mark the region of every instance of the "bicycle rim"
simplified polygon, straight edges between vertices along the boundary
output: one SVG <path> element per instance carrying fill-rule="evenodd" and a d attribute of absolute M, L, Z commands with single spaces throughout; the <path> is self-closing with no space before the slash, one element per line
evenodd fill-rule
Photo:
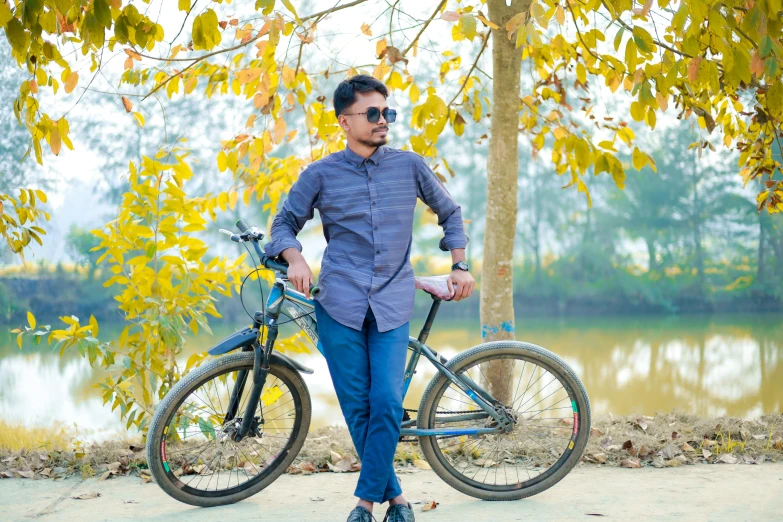
<path fill-rule="evenodd" d="M 201 497 L 226 497 L 251 488 L 273 472 L 286 457 L 294 444 L 301 426 L 303 414 L 301 397 L 288 377 L 282 373 L 276 374 L 276 366 L 271 366 L 258 404 L 255 410 L 251 433 L 238 443 L 231 438 L 244 414 L 252 382 L 252 362 L 240 368 L 228 368 L 218 373 L 212 373 L 197 381 L 170 411 L 166 419 L 160 445 L 160 455 L 166 479 L 184 493 Z M 241 369 L 249 371 L 236 416 L 232 421 L 225 423 L 226 414 L 232 390 Z"/>
<path fill-rule="evenodd" d="M 450 436 L 437 436 L 431 445 L 436 457 L 448 473 L 470 487 L 491 492 L 508 492 L 531 488 L 551 477 L 569 460 L 576 445 L 580 430 L 576 393 L 559 369 L 539 358 L 521 353 L 487 355 L 468 362 L 457 370 L 458 374 L 468 376 L 508 407 L 517 420 L 512 433 Z M 446 381 L 436 392 L 427 421 L 428 428 L 468 428 L 493 427 L 494 419 L 487 415 L 483 419 L 455 422 L 446 422 L 450 418 L 470 412 L 479 413 L 483 412 L 460 388 L 450 381 Z"/>

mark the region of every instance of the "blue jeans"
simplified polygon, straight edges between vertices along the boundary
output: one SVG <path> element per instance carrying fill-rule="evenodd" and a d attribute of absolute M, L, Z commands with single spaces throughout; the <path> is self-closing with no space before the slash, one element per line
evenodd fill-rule
<path fill-rule="evenodd" d="M 370 306 L 360 331 L 339 323 L 328 314 L 319 302 L 315 300 L 315 309 L 319 339 L 330 373 L 339 403 L 355 447 L 362 463 L 362 467 L 354 494 L 361 499 L 377 503 L 383 503 L 401 494 L 402 490 L 393 468 L 394 456 L 399 437 L 403 411 L 403 397 L 404 375 L 410 326 L 409 322 L 397 328 L 379 333 L 373 312 Z"/>

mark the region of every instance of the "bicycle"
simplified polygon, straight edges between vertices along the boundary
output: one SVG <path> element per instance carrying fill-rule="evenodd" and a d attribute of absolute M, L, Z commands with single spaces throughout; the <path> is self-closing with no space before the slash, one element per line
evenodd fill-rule
<path fill-rule="evenodd" d="M 225 338 L 208 352 L 219 357 L 189 373 L 173 387 L 156 409 L 147 437 L 148 465 L 158 485 L 173 498 L 191 505 L 207 507 L 229 504 L 248 498 L 267 487 L 290 466 L 305 442 L 311 418 L 311 399 L 302 375 L 314 371 L 274 349 L 281 314 L 297 324 L 323 354 L 317 331 L 313 301 L 287 285 L 287 262 L 267 256 L 260 244 L 264 231 L 238 220 L 239 235 L 222 229 L 233 241 L 252 244 L 262 266 L 275 272 L 275 281 L 263 310 L 254 313 L 252 325 Z M 433 302 L 418 337 L 409 337 L 408 349 L 412 352 L 405 369 L 405 395 L 422 355 L 438 369 L 423 395 L 418 410 L 406 409 L 401 424 L 400 441 L 417 441 L 427 462 L 439 477 L 458 490 L 473 497 L 490 500 L 516 500 L 540 493 L 559 482 L 579 461 L 589 438 L 591 419 L 589 399 L 579 378 L 563 360 L 544 348 L 524 342 L 500 341 L 479 344 L 448 360 L 425 343 L 442 300 L 450 300 L 444 276 L 416 277 L 416 286 L 432 295 Z M 311 284 L 311 299 L 320 289 Z"/>

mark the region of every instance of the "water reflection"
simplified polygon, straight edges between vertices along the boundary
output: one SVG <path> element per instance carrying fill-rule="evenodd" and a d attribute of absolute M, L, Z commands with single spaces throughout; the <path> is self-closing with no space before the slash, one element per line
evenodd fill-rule
<path fill-rule="evenodd" d="M 575 370 L 586 386 L 595 414 L 651 414 L 676 408 L 702 415 L 754 416 L 783 411 L 783 326 L 778 315 L 750 316 L 625 319 L 551 319 L 517 320 L 517 338 L 546 347 L 564 358 Z M 48 347 L 27 347 L 19 352 L 14 338 L 0 332 L 0 419 L 34 425 L 77 425 L 86 437 L 97 439 L 107 438 L 121 429 L 117 413 L 104 406 L 93 385 L 103 378 L 76 354 L 67 354 L 62 359 Z M 313 427 L 343 422 L 325 361 L 313 346 L 311 355 L 294 354 L 302 363 L 314 369 L 315 374 L 304 376 L 313 400 Z M 438 318 L 428 342 L 448 358 L 481 342 L 478 322 L 452 321 Z M 415 408 L 435 369 L 422 358 L 405 402 L 406 407 Z M 205 350 L 232 330 L 215 331 L 215 337 L 203 336 L 193 339 L 186 354 Z M 415 336 L 421 323 L 415 321 L 411 329 Z"/>

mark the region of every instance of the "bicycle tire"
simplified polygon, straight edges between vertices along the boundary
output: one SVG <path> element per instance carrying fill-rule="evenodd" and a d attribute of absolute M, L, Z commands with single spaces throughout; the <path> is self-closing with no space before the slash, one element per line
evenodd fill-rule
<path fill-rule="evenodd" d="M 477 361 L 486 362 L 499 355 L 521 355 L 530 359 L 541 365 L 560 380 L 565 380 L 575 395 L 578 408 L 578 433 L 573 447 L 565 460 L 561 463 L 545 478 L 528 487 L 500 491 L 485 489 L 467 483 L 463 475 L 444 463 L 444 458 L 437 445 L 437 439 L 433 436 L 419 436 L 419 444 L 427 461 L 438 476 L 455 489 L 473 497 L 486 500 L 501 501 L 517 500 L 538 494 L 553 486 L 565 477 L 580 460 L 588 441 L 591 423 L 591 413 L 589 399 L 582 383 L 570 367 L 555 354 L 539 346 L 528 343 L 515 341 L 496 341 L 481 344 L 463 352 L 448 362 L 446 366 L 455 373 L 475 365 Z M 452 383 L 442 373 L 438 373 L 429 384 L 421 400 L 417 422 L 418 428 L 427 429 L 433 427 L 431 419 L 433 408 L 437 407 L 436 401 Z"/>
<path fill-rule="evenodd" d="M 311 417 L 311 400 L 309 392 L 304 381 L 298 372 L 284 365 L 270 364 L 269 376 L 276 376 L 286 383 L 291 392 L 296 409 L 299 413 L 294 423 L 294 435 L 290 437 L 291 441 L 281 452 L 285 451 L 286 455 L 282 459 L 277 458 L 261 473 L 241 486 L 236 486 L 237 491 L 227 490 L 225 495 L 201 495 L 184 491 L 174 482 L 172 473 L 164 467 L 164 461 L 162 445 L 164 430 L 179 407 L 189 395 L 211 379 L 229 371 L 246 370 L 252 372 L 254 357 L 253 352 L 244 352 L 224 356 L 208 363 L 191 372 L 174 386 L 157 408 L 148 433 L 146 449 L 149 468 L 157 484 L 170 496 L 186 504 L 202 507 L 212 507 L 230 504 L 243 500 L 261 491 L 279 477 L 294 460 L 304 444 L 309 428 Z"/>

